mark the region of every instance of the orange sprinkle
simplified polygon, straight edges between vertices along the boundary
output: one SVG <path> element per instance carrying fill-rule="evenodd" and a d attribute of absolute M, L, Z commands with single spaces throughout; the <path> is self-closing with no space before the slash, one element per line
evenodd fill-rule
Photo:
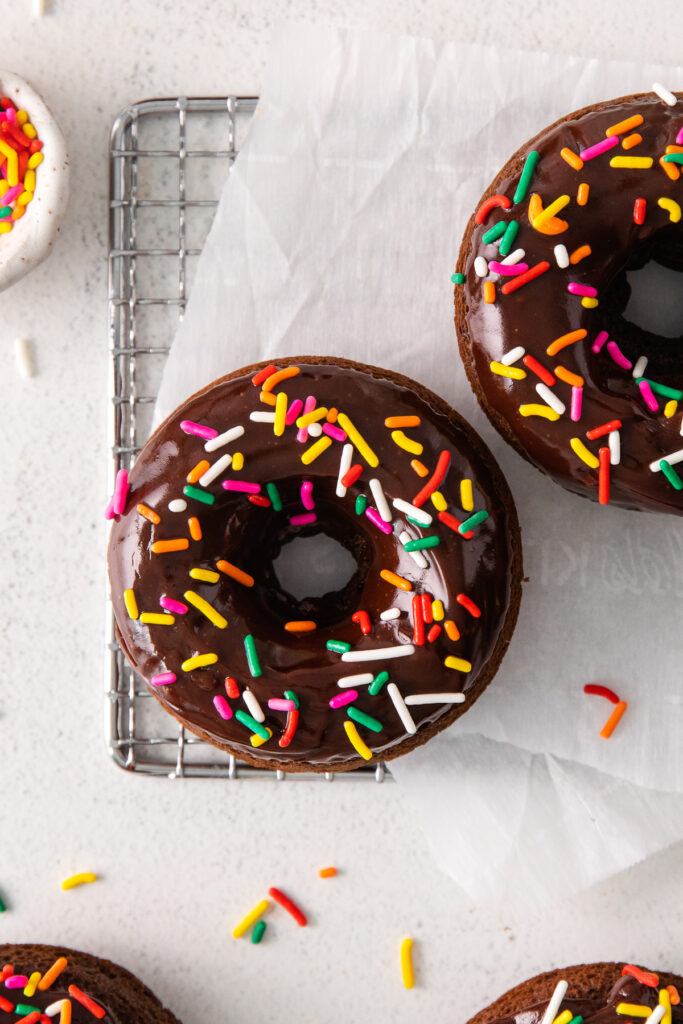
<path fill-rule="evenodd" d="M 672 1005 L 680 1005 L 680 995 L 676 986 L 672 985 L 667 985 L 667 991 L 669 992 L 670 1000 Z"/>
<path fill-rule="evenodd" d="M 588 335 L 586 329 L 579 329 L 556 338 L 548 347 L 546 351 L 548 355 L 553 356 L 557 354 L 562 349 L 583 339 Z"/>
<path fill-rule="evenodd" d="M 310 632 L 316 630 L 317 626 L 316 622 L 309 620 L 293 620 L 285 623 L 284 626 L 285 630 L 292 633 L 305 632 Z"/>
<path fill-rule="evenodd" d="M 584 378 L 571 372 L 561 365 L 556 367 L 554 372 L 559 379 L 573 387 L 584 387 Z"/>
<path fill-rule="evenodd" d="M 193 484 L 199 480 L 210 467 L 209 461 L 205 460 L 201 460 L 188 474 L 186 479 L 188 483 Z"/>
<path fill-rule="evenodd" d="M 137 512 L 142 516 L 155 525 L 160 523 L 161 520 L 159 515 L 153 510 L 141 503 L 137 505 Z"/>
<path fill-rule="evenodd" d="M 642 136 L 638 133 L 632 133 L 624 138 L 622 141 L 622 146 L 625 150 L 629 150 L 633 148 L 642 142 Z"/>
<path fill-rule="evenodd" d="M 327 878 L 336 876 L 338 870 L 334 867 L 328 867 L 319 870 L 318 874 L 320 878 Z M 672 1004 L 674 1001 L 672 997 Z"/>
<path fill-rule="evenodd" d="M 660 158 L 659 163 L 669 178 L 674 181 L 678 180 L 680 176 L 680 172 L 679 168 L 676 164 L 668 162 L 664 162 L 663 158 Z"/>
<path fill-rule="evenodd" d="M 415 415 L 408 415 L 404 416 L 396 416 L 385 418 L 385 427 L 392 429 L 412 427 L 416 427 L 420 425 L 421 421 L 420 417 Z"/>
<path fill-rule="evenodd" d="M 628 706 L 627 702 L 620 700 L 601 731 L 600 736 L 603 738 L 610 738 Z"/>
<path fill-rule="evenodd" d="M 382 579 L 405 591 L 412 591 L 412 583 L 404 578 L 389 570 L 384 569 L 379 572 Z"/>
<path fill-rule="evenodd" d="M 202 540 L 202 533 L 200 523 L 197 517 L 190 517 L 188 520 L 188 526 L 192 540 L 197 541 Z"/>
<path fill-rule="evenodd" d="M 269 392 L 261 391 L 259 396 L 262 403 L 272 406 L 275 406 L 277 401 L 276 396 Z"/>
<path fill-rule="evenodd" d="M 584 207 L 587 203 L 589 195 L 590 187 L 588 183 L 582 182 L 579 186 L 577 193 L 577 204 Z"/>
<path fill-rule="evenodd" d="M 270 375 L 263 384 L 262 392 L 272 392 L 274 388 L 284 380 L 294 377 L 300 373 L 300 368 L 296 366 L 289 366 Z"/>
<path fill-rule="evenodd" d="M 410 463 L 411 467 L 420 477 L 424 477 L 428 475 L 429 471 L 427 467 L 420 461 L 416 459 L 412 459 Z"/>
<path fill-rule="evenodd" d="M 622 134 L 640 126 L 643 122 L 643 118 L 641 114 L 636 114 L 613 125 L 607 128 L 605 134 L 607 137 Z"/>
<path fill-rule="evenodd" d="M 565 146 L 560 153 L 561 157 L 574 169 L 578 171 L 582 169 L 584 165 L 580 156 Z"/>
<path fill-rule="evenodd" d="M 234 579 L 245 586 L 249 587 L 253 587 L 254 583 L 254 578 L 250 575 L 226 560 L 218 560 L 216 564 L 218 569 L 226 575 Z"/>
<path fill-rule="evenodd" d="M 61 1005 L 59 1022 L 62 1024 L 71 1024 L 72 1018 L 72 1005 L 71 1000 L 65 999 Z"/>
<path fill-rule="evenodd" d="M 328 423 L 336 423 L 338 416 L 338 409 L 334 407 L 329 409 L 327 414 L 325 418 Z"/>
<path fill-rule="evenodd" d="M 47 991 L 53 983 L 66 967 L 68 960 L 64 957 L 59 957 L 51 967 L 45 973 L 38 983 L 38 989 L 41 991 Z"/>
<path fill-rule="evenodd" d="M 176 538 L 176 539 L 157 541 L 152 546 L 152 552 L 161 554 L 171 552 L 186 550 L 189 546 L 189 540 L 186 538 Z"/>
<path fill-rule="evenodd" d="M 444 623 L 444 627 L 448 638 L 452 641 L 457 641 L 460 637 L 460 632 L 457 626 L 453 620 L 446 620 Z"/>
<path fill-rule="evenodd" d="M 585 258 L 590 255 L 592 251 L 590 246 L 587 244 L 579 247 L 570 254 L 569 259 L 571 264 L 575 265 Z"/>
<path fill-rule="evenodd" d="M 489 304 L 494 303 L 496 295 L 495 286 L 494 281 L 485 281 L 483 288 L 484 301 Z"/>

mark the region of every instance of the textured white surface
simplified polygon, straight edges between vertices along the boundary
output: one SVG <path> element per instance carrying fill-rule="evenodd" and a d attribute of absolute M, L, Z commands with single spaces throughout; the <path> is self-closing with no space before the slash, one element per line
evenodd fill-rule
<path fill-rule="evenodd" d="M 51 258 L 1 298 L 0 336 L 7 372 L 2 375 L 1 490 L 3 671 L 0 683 L 0 777 L 3 792 L 0 887 L 11 911 L 0 917 L 0 939 L 71 944 L 111 957 L 139 973 L 187 1024 L 269 1022 L 412 1021 L 421 1016 L 460 1022 L 505 987 L 540 969 L 576 960 L 625 957 L 681 969 L 681 846 L 530 923 L 514 923 L 469 907 L 450 880 L 437 871 L 394 786 L 173 782 L 126 777 L 107 762 L 101 735 L 102 595 L 105 491 L 106 275 L 107 134 L 114 116 L 125 104 L 145 96 L 258 91 L 272 24 L 290 16 L 527 48 L 550 47 L 589 55 L 674 63 L 679 59 L 683 13 L 677 4 L 655 0 L 637 18 L 618 2 L 564 5 L 454 2 L 376 2 L 152 3 L 148 0 L 110 4 L 53 0 L 44 19 L 30 24 L 28 3 L 16 3 L 3 12 L 3 37 L 11 40 L 12 66 L 43 94 L 67 136 L 72 166 L 72 194 L 67 222 Z M 313 927 L 302 931 L 281 914 L 273 915 L 270 939 L 258 949 L 229 937 L 234 922 L 274 883 L 289 889 L 311 913 Z M 24 334 L 34 339 L 39 375 L 30 381 L 17 378 L 12 365 L 12 340 Z M 415 937 L 418 988 L 406 993 L 399 984 L 398 945 L 404 933 Z M 101 872 L 103 881 L 65 894 L 59 880 L 80 869 Z M 319 881 L 315 869 L 332 862 L 346 871 L 338 879 Z"/>

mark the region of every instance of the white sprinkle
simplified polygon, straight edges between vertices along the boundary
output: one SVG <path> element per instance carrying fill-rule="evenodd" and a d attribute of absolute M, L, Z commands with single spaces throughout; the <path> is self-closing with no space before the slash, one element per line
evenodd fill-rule
<path fill-rule="evenodd" d="M 385 523 L 391 523 L 393 517 L 381 484 L 378 478 L 373 478 L 369 480 L 369 486 L 378 512 L 380 516 Z"/>
<path fill-rule="evenodd" d="M 391 682 L 387 686 L 387 691 L 397 711 L 406 731 L 410 734 L 415 734 L 417 730 L 415 723 L 410 713 L 402 696 L 395 683 Z"/>
<path fill-rule="evenodd" d="M 564 269 L 569 266 L 569 255 L 566 246 L 563 244 L 557 244 L 554 248 L 554 254 L 557 265 L 559 268 Z"/>
<path fill-rule="evenodd" d="M 549 1002 L 540 1024 L 551 1024 L 557 1015 L 568 988 L 568 982 L 565 980 L 560 980 L 557 985 Z"/>
<path fill-rule="evenodd" d="M 620 462 L 620 434 L 618 430 L 616 430 L 609 433 L 608 438 L 608 443 L 610 451 L 610 461 L 611 465 L 618 465 Z"/>
<path fill-rule="evenodd" d="M 657 1005 L 648 1019 L 648 1024 L 658 1024 L 663 1018 L 665 1014 L 667 1009 L 661 1002 L 658 1006 Z"/>
<path fill-rule="evenodd" d="M 390 621 L 400 617 L 401 613 L 400 609 L 396 607 L 392 607 L 380 613 L 380 619 L 383 621 Z"/>
<path fill-rule="evenodd" d="M 240 437 L 245 433 L 244 427 L 240 425 L 232 428 L 207 441 L 204 446 L 204 450 L 210 453 Z M 250 414 L 250 419 L 259 422 L 274 422 L 275 413 L 263 413 L 258 412 Z M 264 416 L 271 418 L 263 418 Z"/>
<path fill-rule="evenodd" d="M 543 383 L 541 382 L 535 385 L 537 392 L 549 406 L 561 415 L 565 412 L 566 408 L 565 404 L 560 400 L 554 392 Z"/>
<path fill-rule="evenodd" d="M 416 648 L 411 644 L 403 644 L 403 645 L 365 650 L 354 650 L 346 652 L 341 655 L 341 660 L 348 662 L 389 659 L 409 656 L 413 654 Z"/>
<path fill-rule="evenodd" d="M 265 715 L 258 700 L 249 688 L 245 688 L 242 694 L 245 703 L 250 714 L 257 722 L 262 723 L 265 719 Z"/>
<path fill-rule="evenodd" d="M 669 90 L 659 82 L 655 82 L 652 86 L 652 89 L 661 100 L 670 106 L 675 106 L 677 102 L 676 96 Z"/>
<path fill-rule="evenodd" d="M 343 688 L 353 687 L 357 685 L 367 685 L 373 682 L 373 677 L 372 673 L 361 673 L 358 674 L 340 677 L 337 682 L 338 687 Z"/>
<path fill-rule="evenodd" d="M 45 15 L 46 11 L 46 0 L 33 0 L 32 7 L 33 18 L 40 19 Z"/>
<path fill-rule="evenodd" d="M 199 483 L 202 487 L 206 487 L 216 479 L 225 470 L 229 467 L 232 461 L 232 456 L 226 453 L 213 464 L 199 479 Z"/>
<path fill-rule="evenodd" d="M 665 459 L 671 465 L 673 465 L 683 461 L 683 449 L 682 449 L 667 455 L 661 456 L 650 464 L 649 469 L 654 472 L 660 471 L 660 466 L 659 464 L 661 459 Z"/>
<path fill-rule="evenodd" d="M 258 411 L 250 413 L 250 420 L 255 422 L 268 423 L 274 423 L 275 419 L 275 412 Z M 218 438 L 214 438 L 212 442 L 207 442 L 207 444 L 211 444 L 218 440 Z M 205 444 L 205 450 L 207 450 L 207 446 Z"/>
<path fill-rule="evenodd" d="M 22 337 L 16 339 L 14 345 L 15 359 L 18 370 L 22 377 L 29 378 L 34 377 L 36 373 L 35 361 L 33 355 L 33 347 L 31 341 L 26 338 Z"/>
<path fill-rule="evenodd" d="M 633 367 L 632 374 L 635 379 L 644 375 L 648 362 L 648 357 L 641 355 L 637 360 Z"/>
<path fill-rule="evenodd" d="M 392 503 L 394 508 L 417 521 L 421 526 L 428 526 L 432 525 L 433 517 L 423 509 L 418 508 L 400 498 L 395 498 Z"/>
<path fill-rule="evenodd" d="M 318 422 L 313 422 L 307 427 L 309 437 L 317 437 L 321 436 L 322 432 L 322 424 Z"/>
<path fill-rule="evenodd" d="M 428 568 L 429 564 L 421 551 L 412 551 L 408 553 L 419 568 L 423 569 Z M 399 536 L 400 542 L 405 546 L 405 544 L 414 539 L 407 531 L 402 531 Z"/>
<path fill-rule="evenodd" d="M 66 998 L 55 1001 L 51 1004 L 43 1011 L 47 1016 L 51 1017 L 56 1015 L 61 1012 L 61 1007 L 67 1002 Z"/>
<path fill-rule="evenodd" d="M 345 443 L 343 447 L 340 462 L 336 490 L 336 496 L 342 498 L 347 494 L 347 488 L 340 482 L 351 467 L 353 455 L 353 445 L 349 443 Z"/>
<path fill-rule="evenodd" d="M 682 437 L 683 435 L 683 418 L 682 416 L 681 422 L 680 433 Z"/>
<path fill-rule="evenodd" d="M 466 694 L 457 692 L 452 692 L 448 693 L 437 693 L 415 694 L 406 696 L 405 701 L 406 705 L 421 705 L 451 703 L 463 703 L 466 699 Z"/>
<path fill-rule="evenodd" d="M 499 361 L 504 365 L 508 366 L 513 364 L 523 358 L 525 354 L 525 350 L 521 345 L 513 349 L 501 357 Z"/>
<path fill-rule="evenodd" d="M 482 278 L 487 276 L 488 270 L 488 264 L 486 259 L 482 256 L 477 256 L 474 262 L 474 267 L 475 273 L 478 277 Z"/>
<path fill-rule="evenodd" d="M 522 248 L 518 248 L 509 255 L 500 261 L 504 265 L 515 265 L 523 260 L 525 256 L 525 250 Z"/>
<path fill-rule="evenodd" d="M 187 508 L 187 502 L 183 499 L 173 499 L 168 505 L 169 511 L 179 513 L 184 512 Z"/>

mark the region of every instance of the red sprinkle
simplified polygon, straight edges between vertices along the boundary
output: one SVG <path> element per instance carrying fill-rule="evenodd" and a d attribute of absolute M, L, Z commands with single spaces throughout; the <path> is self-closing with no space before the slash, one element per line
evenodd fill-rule
<path fill-rule="evenodd" d="M 599 448 L 599 503 L 605 505 L 609 503 L 610 493 L 610 449 L 606 446 Z"/>
<path fill-rule="evenodd" d="M 622 427 L 622 421 L 618 419 L 615 419 L 586 432 L 587 439 L 594 440 L 619 429 Z"/>
<path fill-rule="evenodd" d="M 596 684 L 586 684 L 583 689 L 586 694 L 604 697 L 614 704 L 618 704 L 620 702 L 620 698 L 610 689 L 604 685 Z"/>
<path fill-rule="evenodd" d="M 474 536 L 474 529 L 464 534 L 459 534 L 459 528 L 461 524 L 461 521 L 451 514 L 445 511 L 438 512 L 438 519 L 448 527 L 462 537 L 469 540 Z"/>
<path fill-rule="evenodd" d="M 648 987 L 656 988 L 659 983 L 659 976 L 655 973 L 645 971 L 634 965 L 628 964 L 622 970 L 622 976 L 627 975 L 631 975 L 637 979 L 642 984 Z"/>
<path fill-rule="evenodd" d="M 350 487 L 361 475 L 363 471 L 363 466 L 360 464 L 354 464 L 349 469 L 341 478 L 341 484 L 345 487 Z"/>
<path fill-rule="evenodd" d="M 481 225 L 486 219 L 491 210 L 498 207 L 507 210 L 511 208 L 511 200 L 506 196 L 498 194 L 490 197 L 480 206 L 475 215 L 475 223 Z"/>
<path fill-rule="evenodd" d="M 5 964 L 0 972 L 0 983 L 5 981 L 4 980 L 8 977 L 12 976 L 14 974 L 14 970 L 13 965 L 9 964 Z"/>
<path fill-rule="evenodd" d="M 271 503 L 269 499 L 265 496 L 256 494 L 248 495 L 248 500 L 252 503 L 260 507 L 270 507 Z"/>
<path fill-rule="evenodd" d="M 524 365 L 539 377 L 549 388 L 555 384 L 555 377 L 532 356 L 526 354 L 523 359 Z"/>
<path fill-rule="evenodd" d="M 647 201 L 643 198 L 636 198 L 634 206 L 633 219 L 636 224 L 643 225 L 646 213 Z"/>
<path fill-rule="evenodd" d="M 296 731 L 299 717 L 299 709 L 293 709 L 288 712 L 285 731 L 279 741 L 279 746 L 283 748 L 287 747 L 291 742 Z"/>
<path fill-rule="evenodd" d="M 443 480 L 450 464 L 451 457 L 449 452 L 445 450 L 440 453 L 436 468 L 432 476 L 421 490 L 412 500 L 412 504 L 418 508 L 422 506 L 429 497 L 439 486 Z"/>
<path fill-rule="evenodd" d="M 481 610 L 471 599 L 464 594 L 460 593 L 456 597 L 457 602 L 465 608 L 473 617 L 477 618 L 481 617 Z"/>
<path fill-rule="evenodd" d="M 541 261 L 526 272 L 512 278 L 502 286 L 501 291 L 505 296 L 545 273 L 550 267 L 549 261 Z"/>
<path fill-rule="evenodd" d="M 4 997 L 0 995 L 0 1007 L 4 1012 L 11 1013 L 14 1011 L 14 1004 L 12 1003 Z"/>
<path fill-rule="evenodd" d="M 352 614 L 352 621 L 360 626 L 361 632 L 364 635 L 369 635 L 371 631 L 371 623 L 368 611 L 360 610 Z"/>
<path fill-rule="evenodd" d="M 225 678 L 225 686 L 226 692 L 229 698 L 236 699 L 240 697 L 240 690 L 236 679 L 229 676 Z"/>
<path fill-rule="evenodd" d="M 99 1005 L 86 994 L 76 986 L 72 984 L 68 989 L 69 994 L 89 1011 L 92 1015 L 98 1019 L 102 1019 L 106 1014 L 105 1009 Z"/>
<path fill-rule="evenodd" d="M 426 593 L 421 595 L 422 605 L 422 613 L 423 621 L 428 624 L 431 624 L 433 620 L 431 602 L 431 594 Z"/>
<path fill-rule="evenodd" d="M 416 645 L 420 646 L 424 645 L 425 639 L 424 627 L 423 610 L 421 595 L 414 595 L 412 601 L 413 631 L 413 641 Z"/>
<path fill-rule="evenodd" d="M 293 901 L 277 888 L 271 887 L 268 891 L 269 895 L 285 909 L 288 911 L 298 924 L 302 927 L 307 926 L 307 918 L 301 910 Z"/>
<path fill-rule="evenodd" d="M 433 624 L 427 635 L 427 639 L 429 643 L 433 643 L 438 637 L 442 630 L 442 627 L 438 624 Z"/>
<path fill-rule="evenodd" d="M 252 379 L 252 386 L 260 386 L 266 379 L 277 371 L 277 365 L 271 364 L 256 373 Z"/>

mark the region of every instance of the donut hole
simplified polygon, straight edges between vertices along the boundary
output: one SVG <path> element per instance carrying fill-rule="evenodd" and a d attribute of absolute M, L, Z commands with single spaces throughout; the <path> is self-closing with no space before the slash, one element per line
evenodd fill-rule
<path fill-rule="evenodd" d="M 683 323 L 683 280 L 681 270 L 673 269 L 651 260 L 639 270 L 625 273 L 630 290 L 630 295 L 623 313 L 625 320 L 636 327 L 665 339 L 673 340 L 680 337 Z"/>
<path fill-rule="evenodd" d="M 311 601 L 343 591 L 351 581 L 358 568 L 357 561 L 347 547 L 325 533 L 320 532 L 309 536 L 293 536 L 283 547 L 279 555 L 273 562 L 273 569 L 282 591 L 291 596 L 295 602 Z"/>

